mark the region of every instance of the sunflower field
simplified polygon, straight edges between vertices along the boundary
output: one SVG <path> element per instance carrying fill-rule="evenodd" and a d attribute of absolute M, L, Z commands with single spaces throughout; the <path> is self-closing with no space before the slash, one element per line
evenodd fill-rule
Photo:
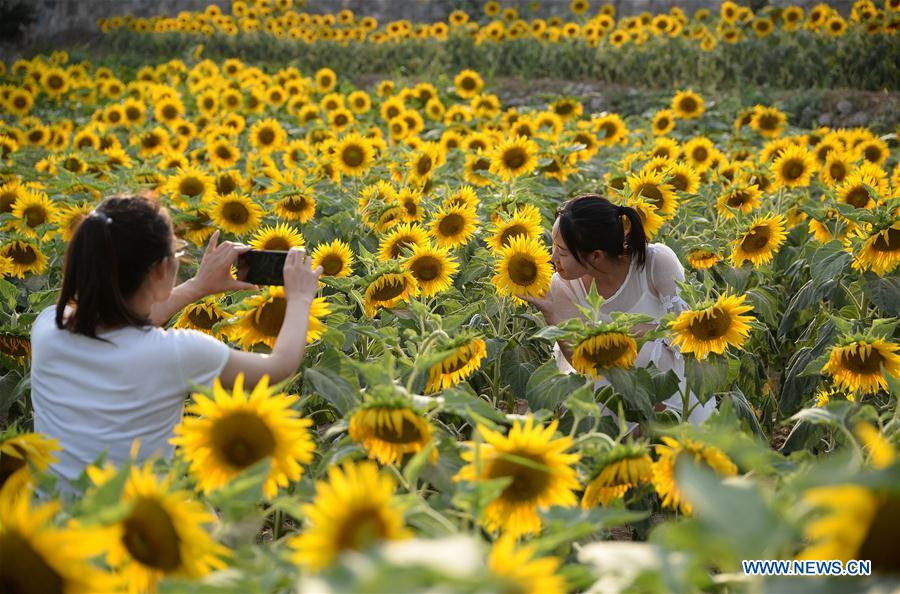
<path fill-rule="evenodd" d="M 773 84 L 900 91 L 900 2 L 859 0 L 844 13 L 827 5 L 758 10 L 726 0 L 719 9 L 617 18 L 613 6 L 572 0 L 567 18 L 529 18 L 533 6 L 488 2 L 435 23 L 385 22 L 346 11 L 324 15 L 294 0 L 235 0 L 224 13 L 218 6 L 172 17 L 100 19 L 100 41 L 0 63 L 0 585 L 13 592 L 844 592 L 885 592 L 900 587 L 900 329 L 900 117 L 868 127 L 800 127 L 784 104 L 717 99 L 722 86 Z M 85 469 L 72 495 L 49 472 L 60 446 L 34 431 L 29 381 L 31 324 L 57 300 L 67 242 L 82 219 L 106 196 L 142 192 L 165 206 L 189 251 L 179 275 L 190 279 L 213 232 L 267 251 L 304 246 L 324 272 L 311 310 L 306 356 L 298 373 L 285 383 L 196 388 L 174 433 L 175 457 L 114 466 L 101 459 Z M 690 307 L 640 337 L 631 330 L 650 317 L 622 315 L 598 322 L 602 298 L 593 292 L 583 318 L 551 326 L 519 296 L 545 294 L 551 283 L 550 230 L 558 205 L 583 192 L 636 208 L 651 239 L 674 249 L 686 271 L 680 294 Z M 287 308 L 281 286 L 210 296 L 185 308 L 167 326 L 200 330 L 236 348 L 260 352 L 272 350 Z M 559 95 L 510 106 L 491 89 L 494 75 L 584 77 L 619 82 L 659 75 L 651 109 L 629 113 L 591 110 L 579 96 Z M 819 577 L 751 575 L 741 561 L 870 561 L 871 575 Z M 685 363 L 686 387 L 672 371 L 633 365 L 644 341 L 663 338 L 679 348 Z M 575 373 L 560 374 L 551 348 L 558 339 L 572 344 Z M 702 424 L 685 423 L 690 393 L 717 410 Z M 677 394 L 685 406 L 660 412 L 657 405 Z"/>

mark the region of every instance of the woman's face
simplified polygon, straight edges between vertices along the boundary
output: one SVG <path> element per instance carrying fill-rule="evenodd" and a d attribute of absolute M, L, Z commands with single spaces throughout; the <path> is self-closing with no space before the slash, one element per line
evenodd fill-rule
<path fill-rule="evenodd" d="M 574 280 L 590 274 L 590 270 L 582 263 L 579 263 L 572 254 L 565 242 L 559 230 L 559 220 L 557 217 L 552 229 L 552 235 L 553 243 L 551 257 L 551 261 L 560 277 L 566 280 Z"/>

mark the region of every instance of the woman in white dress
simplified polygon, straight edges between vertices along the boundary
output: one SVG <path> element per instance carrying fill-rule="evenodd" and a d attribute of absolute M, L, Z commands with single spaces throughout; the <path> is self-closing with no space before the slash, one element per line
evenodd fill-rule
<path fill-rule="evenodd" d="M 527 297 L 528 301 L 540 310 L 548 324 L 553 325 L 582 315 L 577 306 L 588 307 L 587 297 L 592 283 L 604 301 L 600 308 L 601 319 L 611 321 L 610 314 L 614 312 L 647 314 L 657 321 L 668 313 L 683 311 L 687 306 L 679 296 L 677 282 L 684 281 L 684 271 L 675 253 L 668 247 L 659 243 L 648 243 L 639 214 L 633 207 L 615 205 L 599 195 L 587 194 L 571 199 L 558 209 L 552 232 L 552 262 L 556 270 L 552 278 L 550 291 L 542 298 Z M 686 388 L 684 361 L 678 349 L 662 338 L 645 342 L 634 362 L 637 367 L 648 366 L 651 362 L 662 371 L 673 370 L 679 378 L 682 393 Z M 707 418 L 715 409 L 715 401 L 711 399 L 699 405 L 695 395 L 690 394 L 690 422 L 698 423 Z M 573 373 L 570 344 L 558 344 L 553 347 L 560 372 Z M 658 411 L 668 409 L 683 418 L 683 400 L 679 392 L 657 407 Z M 642 334 L 654 327 L 655 322 L 636 326 L 632 333 Z M 607 380 L 600 379 L 595 386 L 609 385 Z"/>

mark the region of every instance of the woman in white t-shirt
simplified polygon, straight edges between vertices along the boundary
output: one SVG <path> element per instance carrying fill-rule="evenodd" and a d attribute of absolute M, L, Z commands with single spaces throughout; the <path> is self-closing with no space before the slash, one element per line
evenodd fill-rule
<path fill-rule="evenodd" d="M 577 306 L 588 307 L 587 297 L 592 283 L 604 301 L 600 308 L 600 318 L 609 322 L 611 312 L 648 314 L 655 319 L 655 323 L 642 324 L 632 330 L 639 335 L 657 326 L 659 319 L 668 313 L 679 313 L 688 307 L 678 295 L 677 282 L 684 281 L 684 271 L 675 253 L 667 246 L 657 243 L 648 244 L 640 216 L 634 208 L 615 205 L 599 195 L 587 194 L 572 199 L 559 207 L 552 231 L 552 262 L 556 270 L 552 278 L 550 291 L 542 298 L 527 297 L 542 313 L 548 324 L 553 325 L 582 315 Z M 662 371 L 674 370 L 679 378 L 682 392 L 686 389 L 684 362 L 678 349 L 664 339 L 646 341 L 634 362 L 637 367 L 648 366 L 651 362 Z M 700 405 L 691 393 L 689 419 L 693 422 L 700 422 L 709 416 L 715 408 L 714 399 Z M 575 372 L 571 364 L 571 346 L 563 342 L 554 346 L 558 368 L 564 373 Z M 668 409 L 680 415 L 684 412 L 682 396 L 678 392 L 656 408 L 659 412 Z M 608 381 L 602 378 L 595 385 L 608 385 Z"/>
<path fill-rule="evenodd" d="M 230 242 L 218 243 L 218 231 L 212 236 L 195 278 L 174 287 L 181 253 L 168 213 L 151 199 L 138 196 L 107 198 L 79 225 L 68 247 L 60 296 L 57 305 L 42 312 L 33 324 L 31 380 L 35 430 L 57 440 L 63 448 L 51 470 L 71 482 L 105 450 L 110 461 L 118 465 L 128 459 L 133 440 L 140 440 L 139 462 L 154 455 L 171 456 L 174 448 L 167 442 L 182 414 L 184 401 L 194 385 L 211 385 L 216 376 L 229 387 L 241 372 L 250 387 L 267 374 L 273 383 L 287 378 L 297 371 L 304 355 L 309 314 L 321 268 L 312 271 L 310 260 L 302 249 L 289 252 L 284 267 L 284 287 L 287 304 L 284 323 L 270 355 L 235 351 L 207 334 L 195 330 L 165 329 L 159 327 L 185 306 L 206 296 L 228 290 L 256 288 L 231 277 L 231 265 L 248 247 Z"/>

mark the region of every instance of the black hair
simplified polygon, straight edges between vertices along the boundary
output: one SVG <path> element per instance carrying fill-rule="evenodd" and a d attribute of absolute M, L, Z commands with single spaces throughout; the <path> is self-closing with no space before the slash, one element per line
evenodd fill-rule
<path fill-rule="evenodd" d="M 576 261 L 583 264 L 583 259 L 596 250 L 600 250 L 613 257 L 617 257 L 627 253 L 642 268 L 646 261 L 647 238 L 639 213 L 633 207 L 616 205 L 598 194 L 584 194 L 571 199 L 563 204 L 556 212 L 559 222 L 559 232 Z M 627 233 L 623 217 L 627 219 L 628 227 Z"/>
<path fill-rule="evenodd" d="M 56 308 L 56 327 L 97 339 L 97 327 L 144 326 L 151 324 L 149 319 L 133 311 L 125 301 L 137 291 L 154 265 L 172 255 L 173 230 L 167 211 L 159 206 L 153 199 L 142 196 L 118 196 L 105 199 L 78 225 L 68 247 L 65 259 L 63 283 Z M 71 314 L 66 319 L 65 312 L 68 305 L 74 306 Z"/>

